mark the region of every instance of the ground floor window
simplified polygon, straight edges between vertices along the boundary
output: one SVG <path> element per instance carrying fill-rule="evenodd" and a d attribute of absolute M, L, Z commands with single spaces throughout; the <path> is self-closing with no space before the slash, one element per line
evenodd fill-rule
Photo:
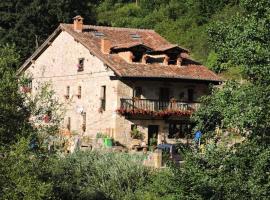
<path fill-rule="evenodd" d="M 175 122 L 170 122 L 169 125 L 169 133 L 168 138 L 176 138 L 174 139 L 182 138 L 186 138 L 186 136 L 190 134 L 192 129 L 191 123 L 188 121 L 179 121 Z"/>

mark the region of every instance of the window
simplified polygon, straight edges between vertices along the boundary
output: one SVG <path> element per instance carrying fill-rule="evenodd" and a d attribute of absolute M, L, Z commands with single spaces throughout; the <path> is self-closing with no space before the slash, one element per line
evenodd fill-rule
<path fill-rule="evenodd" d="M 82 131 L 85 132 L 86 130 L 86 115 L 85 111 L 82 115 L 83 119 L 82 127 Z"/>
<path fill-rule="evenodd" d="M 70 86 L 67 86 L 66 89 L 66 95 L 64 95 L 66 99 L 69 99 L 70 95 Z"/>
<path fill-rule="evenodd" d="M 78 86 L 78 91 L 77 96 L 79 100 L 81 97 L 81 86 Z"/>
<path fill-rule="evenodd" d="M 80 72 L 84 70 L 84 58 L 79 58 L 77 67 L 77 71 Z"/>
<path fill-rule="evenodd" d="M 187 135 L 191 133 L 191 124 L 187 121 L 181 121 L 177 122 L 173 122 L 169 124 L 169 133 L 168 138 L 174 138 L 176 139 L 181 138 L 185 138 L 186 136 Z"/>
<path fill-rule="evenodd" d="M 194 90 L 192 89 L 188 89 L 188 100 L 189 102 L 193 102 L 194 100 Z"/>
<path fill-rule="evenodd" d="M 135 87 L 134 90 L 133 96 L 139 98 L 141 98 L 142 94 L 142 87 Z"/>
<path fill-rule="evenodd" d="M 71 128 L 71 117 L 68 117 L 67 120 L 67 127 L 66 127 L 70 132 Z"/>
<path fill-rule="evenodd" d="M 101 111 L 105 111 L 106 107 L 106 86 L 101 86 L 101 99 L 100 97 L 101 101 Z"/>

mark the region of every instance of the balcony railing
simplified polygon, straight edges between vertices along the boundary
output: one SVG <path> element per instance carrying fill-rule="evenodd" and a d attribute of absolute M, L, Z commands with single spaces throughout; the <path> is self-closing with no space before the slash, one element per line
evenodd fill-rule
<path fill-rule="evenodd" d="M 138 113 L 146 113 L 150 114 L 170 112 L 171 114 L 172 115 L 176 113 L 180 113 L 191 114 L 191 112 L 198 109 L 199 105 L 199 103 L 189 103 L 176 100 L 166 101 L 151 99 L 128 99 L 122 98 L 121 101 L 121 109 L 120 107 L 121 114 L 126 113 L 133 113 L 131 114 Z"/>

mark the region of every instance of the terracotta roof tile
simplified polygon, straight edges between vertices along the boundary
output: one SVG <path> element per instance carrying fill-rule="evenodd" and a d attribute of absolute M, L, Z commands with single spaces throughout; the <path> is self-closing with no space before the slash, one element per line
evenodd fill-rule
<path fill-rule="evenodd" d="M 138 42 L 132 42 L 121 44 L 117 44 L 111 48 L 116 49 L 129 48 L 141 45 L 146 47 L 147 48 L 151 49 L 150 48 L 150 47 L 145 46 L 142 42 L 136 41 Z"/>
<path fill-rule="evenodd" d="M 201 65 L 194 65 L 180 66 L 174 65 L 152 64 L 133 63 L 129 63 L 116 54 L 103 54 L 101 51 L 101 39 L 104 38 L 111 40 L 112 47 L 117 48 L 129 48 L 138 45 L 143 45 L 153 50 L 163 51 L 169 49 L 174 48 L 179 46 L 170 43 L 154 31 L 145 29 L 120 28 L 88 25 L 83 25 L 83 32 L 75 32 L 72 24 L 61 24 L 49 38 L 56 37 L 61 30 L 68 32 L 76 40 L 89 49 L 89 51 L 100 59 L 106 64 L 120 77 L 145 77 L 166 78 L 189 79 L 212 81 L 222 81 L 220 77 L 206 67 Z M 27 62 L 37 56 L 43 49 L 34 53 L 24 64 L 19 70 L 20 73 L 23 69 L 23 68 L 28 66 Z M 180 56 L 187 59 L 192 60 L 188 56 L 188 51 L 181 47 L 178 48 L 183 50 Z M 96 35 L 93 33 L 99 32 L 103 34 Z M 43 44 L 44 48 L 47 46 Z M 46 41 L 50 42 L 50 40 L 49 39 Z"/>

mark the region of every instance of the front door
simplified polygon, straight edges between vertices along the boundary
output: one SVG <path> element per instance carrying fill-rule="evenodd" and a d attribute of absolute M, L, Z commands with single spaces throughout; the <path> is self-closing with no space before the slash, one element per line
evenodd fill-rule
<path fill-rule="evenodd" d="M 148 145 L 150 146 L 157 145 L 157 141 L 158 137 L 159 126 L 157 125 L 149 125 L 148 128 Z"/>

